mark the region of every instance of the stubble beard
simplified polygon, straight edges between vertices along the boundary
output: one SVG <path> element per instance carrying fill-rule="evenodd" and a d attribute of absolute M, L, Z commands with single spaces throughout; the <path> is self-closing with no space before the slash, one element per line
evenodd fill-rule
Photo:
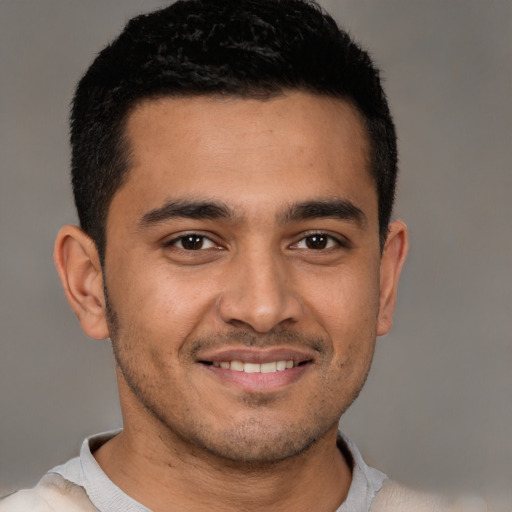
<path fill-rule="evenodd" d="M 270 425 L 259 411 L 270 403 L 273 399 L 264 393 L 251 395 L 244 402 L 244 406 L 255 409 L 255 415 L 247 420 L 230 425 L 220 431 L 214 431 L 208 423 L 193 415 L 187 417 L 186 428 L 176 424 L 173 417 L 159 401 L 158 394 L 150 383 L 152 377 L 140 371 L 137 359 L 125 351 L 120 341 L 122 329 L 117 312 L 112 306 L 105 288 L 107 320 L 116 364 L 128 388 L 139 404 L 165 429 L 170 444 L 180 444 L 197 456 L 206 454 L 239 470 L 247 471 L 260 470 L 305 453 L 329 432 L 336 429 L 341 416 L 357 397 L 366 380 L 370 367 L 369 363 L 358 385 L 339 408 L 334 410 L 327 397 L 335 391 L 324 388 L 314 402 L 310 415 L 299 423 L 283 425 Z M 325 340 L 303 337 L 302 343 L 321 353 L 325 351 L 328 344 Z M 301 336 L 286 330 L 273 334 L 273 345 L 286 342 Z M 191 353 L 208 344 L 218 344 L 219 336 L 197 340 L 193 345 Z M 254 340 L 261 338 L 250 333 L 243 335 L 236 333 L 237 340 L 244 338 L 243 343 L 249 346 L 257 344 Z M 141 339 L 134 343 L 144 343 Z"/>

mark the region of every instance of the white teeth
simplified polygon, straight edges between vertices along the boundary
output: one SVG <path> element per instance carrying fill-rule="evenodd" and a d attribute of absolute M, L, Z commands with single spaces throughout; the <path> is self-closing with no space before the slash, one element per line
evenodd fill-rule
<path fill-rule="evenodd" d="M 269 373 L 276 372 L 277 368 L 277 363 L 275 362 L 268 362 L 270 363 L 265 363 L 261 364 L 261 373 Z"/>
<path fill-rule="evenodd" d="M 243 363 L 240 361 L 232 361 L 230 365 L 230 369 L 236 371 L 244 371 L 244 363 Z"/>
<path fill-rule="evenodd" d="M 234 360 L 235 361 L 213 362 L 213 366 L 218 368 L 229 369 L 236 371 L 248 373 L 272 373 L 278 371 L 282 371 L 293 368 L 294 366 L 293 360 L 283 360 L 259 364 L 255 363 L 251 363 Z"/>
<path fill-rule="evenodd" d="M 243 371 L 246 373 L 260 373 L 261 371 L 261 366 L 260 364 L 248 363 L 244 363 L 244 367 Z"/>

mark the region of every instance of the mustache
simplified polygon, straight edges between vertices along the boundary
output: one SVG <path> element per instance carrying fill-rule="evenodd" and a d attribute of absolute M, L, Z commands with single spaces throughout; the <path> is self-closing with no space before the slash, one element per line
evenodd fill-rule
<path fill-rule="evenodd" d="M 320 354 L 324 354 L 330 351 L 330 341 L 325 337 L 314 335 L 309 335 L 302 332 L 294 331 L 284 328 L 262 334 L 246 330 L 236 331 L 230 331 L 200 336 L 191 341 L 190 352 L 193 357 L 204 350 L 217 349 L 224 346 L 241 345 L 248 347 L 263 348 L 269 347 L 290 346 L 296 348 L 306 348 L 314 351 Z"/>

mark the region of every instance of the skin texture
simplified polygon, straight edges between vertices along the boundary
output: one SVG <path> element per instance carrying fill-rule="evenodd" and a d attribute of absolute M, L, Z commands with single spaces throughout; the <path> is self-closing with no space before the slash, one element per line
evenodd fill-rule
<path fill-rule="evenodd" d="M 381 256 L 375 185 L 367 167 L 368 145 L 362 122 L 354 108 L 341 101 L 294 91 L 266 101 L 210 97 L 153 100 L 142 103 L 130 114 L 126 134 L 131 146 L 131 167 L 126 180 L 114 197 L 108 215 L 104 281 L 94 244 L 77 227 L 65 226 L 57 239 L 55 259 L 69 300 L 87 334 L 96 338 L 112 337 L 125 431 L 94 454 L 100 464 L 117 486 L 153 510 L 198 510 L 210 510 L 214 502 L 223 510 L 335 510 L 347 495 L 351 472 L 335 445 L 338 420 L 362 388 L 371 364 L 376 338 L 390 330 L 398 278 L 407 250 L 406 227 L 400 222 L 393 223 Z M 215 368 L 211 362 L 236 359 L 257 362 L 293 359 L 300 367 L 273 374 L 248 374 Z"/>

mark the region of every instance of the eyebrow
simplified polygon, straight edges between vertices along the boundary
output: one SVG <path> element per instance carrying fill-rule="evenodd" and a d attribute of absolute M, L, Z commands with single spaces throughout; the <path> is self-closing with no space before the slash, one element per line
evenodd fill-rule
<path fill-rule="evenodd" d="M 282 217 L 282 222 L 285 223 L 311 219 L 328 218 L 351 221 L 363 226 L 367 224 L 367 218 L 364 212 L 350 201 L 346 199 L 328 199 L 324 200 L 314 200 L 295 203 L 285 211 Z"/>
<path fill-rule="evenodd" d="M 215 201 L 174 200 L 170 200 L 163 205 L 144 214 L 139 223 L 141 227 L 148 227 L 152 225 L 158 224 L 174 218 L 183 218 L 204 220 L 209 219 L 233 219 L 236 217 L 232 209 L 223 203 Z"/>
<path fill-rule="evenodd" d="M 224 203 L 216 201 L 200 200 L 181 200 L 170 200 L 163 205 L 144 214 L 139 223 L 142 228 L 158 224 L 174 218 L 181 218 L 201 220 L 210 220 L 223 219 L 233 221 L 240 220 L 241 216 L 236 214 L 233 209 Z M 280 223 L 284 224 L 311 219 L 330 218 L 355 222 L 363 227 L 367 223 L 367 218 L 363 211 L 347 199 L 326 199 L 324 200 L 313 200 L 294 203 L 285 210 L 279 217 Z"/>

